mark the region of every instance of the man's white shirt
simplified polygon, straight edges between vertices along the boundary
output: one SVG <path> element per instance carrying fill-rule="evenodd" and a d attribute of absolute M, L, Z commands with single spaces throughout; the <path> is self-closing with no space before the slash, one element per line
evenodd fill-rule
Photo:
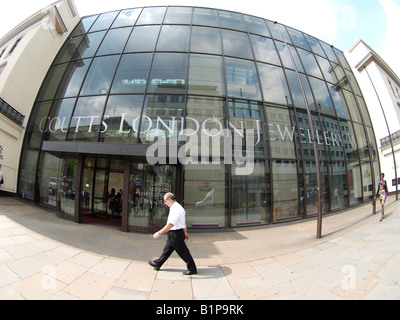
<path fill-rule="evenodd" d="M 172 224 L 175 226 L 170 230 L 178 230 L 186 228 L 185 220 L 185 216 L 186 214 L 184 208 L 177 202 L 175 202 L 170 208 L 167 224 Z"/>

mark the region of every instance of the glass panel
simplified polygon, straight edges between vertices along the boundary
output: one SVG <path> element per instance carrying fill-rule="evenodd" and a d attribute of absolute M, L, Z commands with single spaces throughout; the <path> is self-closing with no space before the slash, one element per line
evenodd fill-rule
<path fill-rule="evenodd" d="M 355 136 L 357 140 L 359 159 L 362 161 L 369 161 L 369 150 L 367 140 L 365 134 L 364 126 L 360 125 L 356 123 L 353 123 L 354 127 Z"/>
<path fill-rule="evenodd" d="M 159 33 L 160 29 L 160 26 L 143 26 L 141 27 L 135 27 L 126 46 L 125 52 L 149 51 L 154 52 Z"/>
<path fill-rule="evenodd" d="M 323 77 L 320 70 L 318 65 L 313 55 L 307 51 L 298 48 L 298 52 L 300 56 L 307 73 L 314 76 L 322 79 Z"/>
<path fill-rule="evenodd" d="M 176 182 L 177 172 L 176 167 L 170 166 L 152 166 L 140 163 L 131 163 L 128 202 L 128 224 L 130 229 L 147 232 L 155 232 L 164 226 L 167 220 L 169 210 L 165 205 L 163 199 L 165 193 L 169 192 L 178 193 Z M 186 212 L 188 215 L 188 209 L 185 205 Z"/>
<path fill-rule="evenodd" d="M 353 121 L 360 123 L 362 123 L 361 117 L 359 111 L 358 112 L 358 107 L 353 93 L 346 91 L 348 90 L 343 90 L 343 93 L 345 97 L 347 103 L 348 109 L 350 112 L 352 120 Z"/>
<path fill-rule="evenodd" d="M 93 191 L 94 195 L 93 204 L 93 214 L 104 217 L 107 217 L 107 214 L 111 211 L 107 205 L 108 195 L 108 184 L 115 186 L 113 184 L 109 183 L 111 179 L 110 180 L 109 169 L 101 169 L 97 167 L 96 172 Z M 92 189 L 91 185 L 82 187 L 88 189 L 86 197 L 87 198 L 91 197 L 90 193 L 91 193 Z M 97 162 L 97 166 L 99 166 L 99 159 Z M 118 196 L 115 196 L 115 200 L 117 200 Z M 121 183 L 123 180 L 122 176 Z"/>
<path fill-rule="evenodd" d="M 347 170 L 348 170 L 349 183 L 350 205 L 350 206 L 362 203 L 362 183 L 361 179 L 360 170 L 361 170 L 359 162 L 351 161 L 353 162 L 348 162 L 348 166 Z"/>
<path fill-rule="evenodd" d="M 256 160 L 252 174 L 244 176 L 236 174 L 236 165 L 232 165 L 232 226 L 267 224 L 271 222 L 271 206 L 270 181 L 269 164 L 266 165 L 264 160 Z"/>
<path fill-rule="evenodd" d="M 328 158 L 332 160 L 343 160 L 344 158 L 343 143 L 342 138 L 337 120 L 327 117 L 321 116 L 322 125 L 323 131 L 324 144 L 327 150 Z"/>
<path fill-rule="evenodd" d="M 72 38 L 77 36 L 80 35 L 86 34 L 87 32 L 90 28 L 95 20 L 97 19 L 98 15 L 93 15 L 95 16 L 86 17 L 81 20 L 73 31 L 70 35 L 69 38 Z"/>
<path fill-rule="evenodd" d="M 164 18 L 166 7 L 154 7 L 150 8 L 144 8 L 137 22 L 137 25 L 158 24 L 161 24 Z"/>
<path fill-rule="evenodd" d="M 304 34 L 309 44 L 310 45 L 313 52 L 322 56 L 325 57 L 325 54 L 318 40 L 315 38 L 306 34 Z"/>
<path fill-rule="evenodd" d="M 330 88 L 330 92 L 333 100 L 337 116 L 341 118 L 348 119 L 350 119 L 350 115 L 346 105 L 342 90 L 339 88 L 335 86 L 331 86 Z"/>
<path fill-rule="evenodd" d="M 67 40 L 66 42 L 60 51 L 53 63 L 53 65 L 68 62 L 71 60 L 80 44 L 84 36 L 80 36 L 72 39 Z"/>
<path fill-rule="evenodd" d="M 222 49 L 220 33 L 220 29 L 201 27 L 193 27 L 192 30 L 191 38 L 190 51 L 195 52 L 201 52 L 215 54 L 222 54 Z"/>
<path fill-rule="evenodd" d="M 109 31 L 106 36 L 101 45 L 96 55 L 100 55 L 120 53 L 122 52 L 125 45 L 132 29 L 133 28 L 120 28 L 118 29 L 114 29 Z"/>
<path fill-rule="evenodd" d="M 194 8 L 193 15 L 193 25 L 202 25 L 219 27 L 219 21 L 218 12 L 217 10 L 201 8 Z"/>
<path fill-rule="evenodd" d="M 264 64 L 259 63 L 257 64 L 259 72 L 261 84 L 263 91 L 264 96 L 264 100 L 268 102 L 286 105 L 292 105 L 290 94 L 287 84 L 285 76 L 283 72 L 282 68 Z"/>
<path fill-rule="evenodd" d="M 25 143 L 25 147 L 40 148 L 41 146 L 42 140 L 44 133 L 48 131 L 49 118 L 48 117 L 52 102 L 45 102 L 43 103 L 39 103 L 34 106 L 26 132 Z"/>
<path fill-rule="evenodd" d="M 282 160 L 272 160 L 272 172 L 273 194 L 273 221 L 274 223 L 298 218 L 299 207 L 298 192 L 297 166 L 296 161 Z"/>
<path fill-rule="evenodd" d="M 143 101 L 143 95 L 123 95 L 121 96 L 110 96 L 108 100 L 103 122 L 103 129 L 100 134 L 100 141 L 103 142 L 128 143 L 132 144 L 136 143 L 137 134 L 140 123 L 140 117 Z M 104 123 L 107 127 L 104 128 Z"/>
<path fill-rule="evenodd" d="M 331 66 L 331 65 L 327 59 L 322 58 L 318 56 L 316 56 L 316 58 L 323 73 L 326 80 L 332 83 L 335 83 L 335 79 L 333 73 L 333 69 Z"/>
<path fill-rule="evenodd" d="M 300 139 L 297 139 L 297 132 L 295 131 L 296 142 L 299 141 L 302 143 L 304 155 L 304 159 L 315 159 L 314 147 L 312 139 L 311 125 L 309 121 L 308 114 L 304 112 L 298 110 L 297 113 L 300 135 Z M 316 132 L 317 146 L 319 157 L 325 159 L 326 155 L 324 145 L 325 141 L 324 140 L 324 134 L 320 124 L 319 119 L 317 115 L 313 115 L 313 125 Z M 300 145 L 296 145 L 298 151 L 300 155 Z"/>
<path fill-rule="evenodd" d="M 343 86 L 344 88 L 354 92 L 356 94 L 361 96 L 362 94 L 360 90 L 356 80 L 353 74 L 347 70 L 345 69 L 344 68 L 346 75 L 348 81 L 343 82 Z"/>
<path fill-rule="evenodd" d="M 373 129 L 371 127 L 365 126 L 365 130 L 366 129 L 369 142 L 370 149 L 371 153 L 372 161 L 379 161 L 378 156 L 378 150 L 375 138 Z"/>
<path fill-rule="evenodd" d="M 242 31 L 246 31 L 243 19 L 241 14 L 240 13 L 225 11 L 220 11 L 220 18 L 222 28 L 233 29 Z"/>
<path fill-rule="evenodd" d="M 189 84 L 188 90 L 189 94 L 200 94 L 205 95 L 218 96 L 225 95 L 225 90 L 222 57 L 209 56 L 205 55 L 199 55 L 194 54 L 190 55 L 189 78 Z"/>
<path fill-rule="evenodd" d="M 300 78 L 304 89 L 306 93 L 307 100 L 310 108 L 310 110 L 315 111 L 317 110 L 316 105 L 311 89 L 309 82 L 306 75 L 304 74 L 300 74 Z"/>
<path fill-rule="evenodd" d="M 38 162 L 39 151 L 31 149 L 25 146 L 22 150 L 21 163 L 21 168 L 19 174 L 18 192 L 20 196 L 24 199 L 34 200 L 35 184 L 36 178 L 37 160 Z"/>
<path fill-rule="evenodd" d="M 297 76 L 295 72 L 291 70 L 285 69 L 290 89 L 292 94 L 293 100 L 293 105 L 300 108 L 306 109 L 307 107 L 304 98 L 302 90 Z"/>
<path fill-rule="evenodd" d="M 185 206 L 187 217 L 186 217 L 188 227 L 197 228 L 224 227 L 228 226 L 226 205 L 227 201 L 227 194 L 226 175 L 225 171 L 227 167 L 224 163 L 218 164 L 189 164 L 185 166 L 184 177 L 184 184 Z"/>
<path fill-rule="evenodd" d="M 91 62 L 91 59 L 86 59 L 84 60 L 80 60 L 71 62 L 62 80 L 60 87 L 56 96 L 58 98 L 70 97 L 74 97 L 78 95 L 84 78 L 85 78 L 88 68 Z"/>
<path fill-rule="evenodd" d="M 169 7 L 164 21 L 164 24 L 191 24 L 192 8 L 186 7 Z"/>
<path fill-rule="evenodd" d="M 114 20 L 118 13 L 118 11 L 116 11 L 114 12 L 104 13 L 100 15 L 90 30 L 90 32 L 107 29 L 109 28 L 111 24 Z"/>
<path fill-rule="evenodd" d="M 186 26 L 168 26 L 164 25 L 161 30 L 161 33 L 159 38 L 157 47 L 156 51 L 181 51 L 188 52 L 189 39 L 190 27 Z"/>
<path fill-rule="evenodd" d="M 95 58 L 90 68 L 81 91 L 81 95 L 102 94 L 107 94 L 109 91 L 111 83 L 119 58 L 119 56 L 106 56 L 104 57 Z"/>
<path fill-rule="evenodd" d="M 105 31 L 100 31 L 102 32 L 97 32 L 88 34 L 83 40 L 73 58 L 74 60 L 79 59 L 87 58 L 89 57 L 93 57 L 97 50 L 105 34 Z"/>
<path fill-rule="evenodd" d="M 322 46 L 329 60 L 331 60 L 333 62 L 337 62 L 337 59 L 331 47 L 332 46 L 330 46 L 324 42 L 320 41 L 320 43 Z"/>
<path fill-rule="evenodd" d="M 271 153 L 271 157 L 276 158 L 296 158 L 296 155 L 294 141 L 294 136 L 296 128 L 296 123 L 292 121 L 292 117 L 291 117 L 288 109 L 276 108 L 270 107 L 266 107 L 266 113 L 268 121 L 268 139 L 270 142 Z"/>
<path fill-rule="evenodd" d="M 356 98 L 358 102 L 361 112 L 364 122 L 364 124 L 368 126 L 372 126 L 372 125 L 368 111 L 365 103 L 363 98 L 360 97 L 356 95 Z"/>
<path fill-rule="evenodd" d="M 316 215 L 318 212 L 318 192 L 317 175 L 315 161 L 305 161 L 305 175 L 306 197 L 307 202 L 306 211 L 306 215 L 309 216 Z M 304 201 L 304 195 L 303 193 L 301 200 Z"/>
<path fill-rule="evenodd" d="M 252 16 L 249 16 L 245 15 L 244 18 L 248 31 L 248 32 L 257 34 L 269 37 L 271 37 L 271 36 L 268 30 L 265 22 L 263 19 Z"/>
<path fill-rule="evenodd" d="M 270 63 L 278 65 L 281 65 L 274 43 L 271 39 L 253 35 L 250 36 L 250 37 L 253 47 L 256 60 Z"/>
<path fill-rule="evenodd" d="M 93 198 L 92 189 L 94 180 L 94 176 L 95 172 L 93 165 L 89 167 L 87 165 L 93 164 L 96 161 L 92 158 L 91 161 L 86 161 L 86 165 L 84 166 L 82 175 L 81 184 L 81 188 L 82 188 L 80 196 L 80 211 L 79 213 L 83 215 L 88 215 L 92 214 L 92 208 Z"/>
<path fill-rule="evenodd" d="M 264 138 L 261 131 L 261 121 L 262 123 L 261 112 L 262 104 L 260 103 L 235 99 L 229 99 L 229 129 L 231 130 L 233 139 L 236 135 L 242 138 L 241 145 L 238 146 L 244 151 L 239 154 L 242 155 L 246 149 L 246 153 L 251 148 L 247 146 L 247 130 L 254 130 L 254 143 L 251 147 L 254 151 L 254 156 L 257 158 L 262 158 L 266 156 L 264 153 L 264 143 L 263 145 Z M 235 141 L 233 140 L 233 150 L 236 150 Z"/>
<path fill-rule="evenodd" d="M 235 56 L 243 58 L 253 59 L 253 57 L 248 36 L 247 34 L 239 32 L 227 30 L 222 30 L 223 45 L 224 49 L 224 54 L 230 56 Z"/>
<path fill-rule="evenodd" d="M 177 137 L 179 132 L 182 130 L 182 125 L 184 113 L 184 96 L 154 95 L 156 96 L 148 95 L 146 98 L 141 124 L 140 137 L 143 144 L 152 144 L 157 137 L 162 138 Z"/>
<path fill-rule="evenodd" d="M 303 35 L 300 31 L 287 27 L 288 32 L 290 35 L 293 41 L 294 45 L 301 47 L 305 49 L 310 50 L 310 48 Z"/>
<path fill-rule="evenodd" d="M 153 55 L 149 53 L 144 53 L 142 54 L 124 54 L 121 60 L 111 89 L 111 93 L 144 93 L 147 83 L 147 79 L 151 61 Z"/>
<path fill-rule="evenodd" d="M 141 11 L 141 9 L 129 9 L 127 10 L 122 10 L 115 21 L 112 26 L 112 28 L 115 28 L 127 26 L 133 26 L 135 23 Z"/>
<path fill-rule="evenodd" d="M 240 98 L 257 100 L 261 100 L 261 95 L 259 83 L 257 74 L 254 62 L 241 60 L 237 59 L 227 58 L 225 59 L 226 65 L 226 69 L 228 85 L 228 95 L 231 97 L 236 97 Z"/>
<path fill-rule="evenodd" d="M 340 122 L 341 126 L 343 141 L 345 149 L 346 155 L 347 160 L 350 161 L 354 161 L 354 160 L 358 162 L 357 145 L 356 138 L 354 132 L 353 127 L 350 121 L 341 120 Z"/>
<path fill-rule="evenodd" d="M 373 192 L 372 177 L 371 168 L 371 164 L 368 162 L 361 162 L 362 177 L 363 185 L 363 201 L 365 202 L 370 201 L 373 197 L 374 196 Z"/>
<path fill-rule="evenodd" d="M 186 76 L 187 56 L 186 54 L 170 53 L 159 53 L 155 54 L 152 68 L 149 80 L 147 91 L 155 93 L 165 93 L 184 94 L 186 83 Z"/>
<path fill-rule="evenodd" d="M 269 30 L 274 38 L 275 39 L 284 41 L 283 40 L 283 38 L 281 34 L 277 25 L 271 21 L 267 20 L 266 21 L 266 22 L 268 26 Z"/>
<path fill-rule="evenodd" d="M 105 105 L 106 97 L 102 96 L 103 97 L 91 97 L 79 98 L 75 110 L 71 123 L 68 136 L 68 140 L 81 141 L 90 141 L 97 142 L 101 119 Z"/>
<path fill-rule="evenodd" d="M 346 163 L 341 161 L 329 161 L 330 171 L 330 192 L 331 210 L 338 210 L 343 209 L 347 207 L 348 189 L 347 182 Z"/>
<path fill-rule="evenodd" d="M 47 126 L 49 132 L 49 136 L 48 140 L 55 141 L 65 141 L 67 134 L 70 121 L 72 113 L 74 109 L 76 98 L 72 99 L 56 100 L 53 104 L 50 115 L 50 119 Z"/>
<path fill-rule="evenodd" d="M 50 100 L 54 98 L 61 80 L 63 79 L 64 73 L 66 70 L 68 66 L 68 64 L 63 64 L 51 68 L 46 77 L 42 85 L 41 89 L 37 98 L 37 101 Z"/>
<path fill-rule="evenodd" d="M 76 176 L 78 164 L 78 160 L 72 158 L 70 159 L 63 159 L 62 161 L 59 178 L 58 179 L 59 183 L 60 197 L 60 212 L 62 216 L 71 218 L 72 220 L 75 216 L 75 199 L 76 191 L 75 187 L 76 183 L 76 179 L 80 179 Z"/>
<path fill-rule="evenodd" d="M 332 115 L 336 115 L 333 106 L 332 100 L 331 98 L 325 82 L 322 81 L 311 77 L 309 77 L 309 80 L 314 93 L 315 98 L 317 103 L 318 109 L 321 113 L 324 113 Z"/>

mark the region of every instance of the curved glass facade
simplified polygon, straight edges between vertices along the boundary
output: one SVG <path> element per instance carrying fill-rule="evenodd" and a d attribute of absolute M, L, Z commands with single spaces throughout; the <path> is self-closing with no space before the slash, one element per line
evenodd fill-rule
<path fill-rule="evenodd" d="M 18 191 L 20 196 L 55 208 L 59 214 L 80 221 L 87 215 L 108 214 L 107 195 L 111 188 L 122 189 L 120 214 L 122 228 L 147 231 L 164 223 L 167 211 L 162 202 L 163 193 L 171 190 L 186 207 L 188 227 L 230 227 L 267 224 L 306 218 L 317 214 L 317 174 L 321 177 L 323 214 L 343 209 L 372 199 L 373 175 L 380 170 L 372 125 L 361 91 L 342 52 L 326 43 L 292 28 L 257 17 L 221 10 L 193 7 L 144 7 L 104 13 L 84 18 L 70 35 L 48 72 L 31 113 L 20 163 Z M 320 173 L 315 169 L 319 160 Z"/>

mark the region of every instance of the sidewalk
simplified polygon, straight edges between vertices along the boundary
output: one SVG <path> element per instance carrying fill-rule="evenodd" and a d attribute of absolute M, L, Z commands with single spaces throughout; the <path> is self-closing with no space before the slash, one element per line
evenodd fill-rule
<path fill-rule="evenodd" d="M 165 243 L 165 236 L 158 240 L 153 240 L 151 235 L 125 233 L 115 229 L 94 225 L 78 224 L 58 218 L 53 213 L 11 198 L 0 198 L 0 299 L 82 299 L 86 300 L 115 299 L 172 300 L 213 299 L 224 300 L 249 299 L 400 299 L 400 203 L 393 196 L 388 198 L 385 221 L 379 222 L 379 213 L 372 216 L 370 204 L 323 218 L 323 239 L 316 239 L 316 220 L 273 226 L 204 233 L 192 232 L 188 245 L 197 264 L 199 274 L 192 276 L 184 276 L 185 265 L 175 252 L 159 272 L 155 271 L 147 264 L 148 260 L 158 257 Z"/>

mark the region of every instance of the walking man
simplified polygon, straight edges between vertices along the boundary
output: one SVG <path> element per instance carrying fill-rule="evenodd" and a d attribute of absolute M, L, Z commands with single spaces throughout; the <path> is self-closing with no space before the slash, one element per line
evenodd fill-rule
<path fill-rule="evenodd" d="M 164 202 L 170 209 L 168 219 L 166 225 L 158 232 L 154 233 L 153 238 L 158 239 L 162 234 L 167 234 L 168 238 L 162 254 L 158 259 L 147 262 L 158 271 L 175 250 L 181 258 L 186 262 L 187 267 L 187 271 L 184 272 L 185 275 L 190 275 L 197 274 L 197 267 L 189 250 L 185 243 L 185 239 L 188 240 L 189 236 L 187 232 L 187 228 L 185 220 L 185 216 L 186 214 L 184 209 L 176 200 L 175 195 L 171 193 L 167 193 L 164 197 Z"/>

